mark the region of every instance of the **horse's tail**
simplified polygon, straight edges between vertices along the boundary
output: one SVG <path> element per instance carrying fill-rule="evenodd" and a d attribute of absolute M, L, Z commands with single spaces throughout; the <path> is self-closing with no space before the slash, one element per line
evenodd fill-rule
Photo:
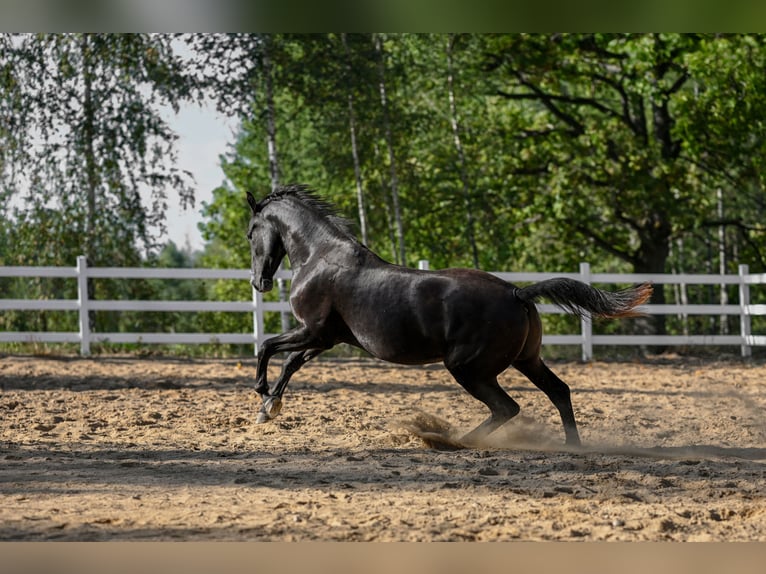
<path fill-rule="evenodd" d="M 545 297 L 569 313 L 582 317 L 587 311 L 599 317 L 611 318 L 637 316 L 642 313 L 634 312 L 634 308 L 648 300 L 653 291 L 652 283 L 644 283 L 628 288 L 614 292 L 609 292 L 598 289 L 576 280 L 564 278 L 548 279 L 517 290 L 516 295 L 523 301 L 532 302 L 539 297 Z"/>

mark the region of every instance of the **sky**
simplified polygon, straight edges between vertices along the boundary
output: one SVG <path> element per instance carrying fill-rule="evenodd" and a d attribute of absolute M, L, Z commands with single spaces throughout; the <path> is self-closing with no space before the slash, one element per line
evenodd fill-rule
<path fill-rule="evenodd" d="M 203 241 L 197 225 L 202 219 L 200 213 L 204 202 L 211 202 L 213 189 L 221 185 L 226 179 L 220 165 L 220 157 L 234 140 L 237 121 L 216 112 L 212 106 L 201 107 L 192 103 L 182 106 L 177 116 L 171 112 L 165 116 L 170 127 L 180 136 L 175 145 L 178 153 L 178 168 L 192 172 L 195 179 L 195 206 L 186 210 L 181 210 L 179 196 L 170 191 L 168 199 L 168 210 L 166 217 L 168 232 L 166 239 L 174 241 L 180 248 L 188 244 L 195 250 L 203 248 Z"/>

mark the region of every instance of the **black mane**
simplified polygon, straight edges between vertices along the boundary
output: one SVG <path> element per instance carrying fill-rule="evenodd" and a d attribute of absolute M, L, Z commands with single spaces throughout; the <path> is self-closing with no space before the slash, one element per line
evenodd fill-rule
<path fill-rule="evenodd" d="M 333 205 L 320 197 L 317 193 L 306 185 L 302 184 L 288 184 L 290 185 L 278 186 L 277 189 L 267 196 L 258 204 L 258 212 L 268 204 L 281 199 L 290 197 L 296 199 L 315 213 L 330 223 L 341 232 L 352 239 L 356 239 L 353 230 L 353 224 L 346 218 L 338 214 L 337 208 Z"/>

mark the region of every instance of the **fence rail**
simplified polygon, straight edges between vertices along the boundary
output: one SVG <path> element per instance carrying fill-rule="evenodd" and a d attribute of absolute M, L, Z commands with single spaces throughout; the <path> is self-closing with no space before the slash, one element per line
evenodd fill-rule
<path fill-rule="evenodd" d="M 97 278 L 128 279 L 175 279 L 250 280 L 250 271 L 238 269 L 89 267 L 84 257 L 78 257 L 76 267 L 0 267 L 0 277 L 51 277 L 72 278 L 77 280 L 78 299 L 0 299 L 0 312 L 11 310 L 77 311 L 79 331 L 60 332 L 0 331 L 0 342 L 79 343 L 81 355 L 89 355 L 92 343 L 201 344 L 211 343 L 230 344 L 253 344 L 256 354 L 260 344 L 276 333 L 266 333 L 264 327 L 264 313 L 289 313 L 290 307 L 287 301 L 273 302 L 263 301 L 261 294 L 253 290 L 251 301 L 200 301 L 94 300 L 88 298 L 87 280 Z M 581 319 L 579 334 L 545 334 L 543 344 L 576 345 L 581 347 L 583 360 L 591 360 L 596 345 L 663 346 L 740 346 L 742 356 L 749 356 L 753 346 L 766 346 L 766 336 L 751 334 L 751 317 L 766 315 L 766 304 L 750 304 L 750 285 L 766 285 L 766 274 L 750 274 L 747 265 L 740 265 L 738 274 L 716 275 L 692 274 L 635 274 L 591 273 L 589 263 L 582 263 L 578 273 L 523 272 L 494 272 L 496 276 L 513 283 L 534 282 L 555 277 L 567 277 L 591 284 L 628 284 L 649 281 L 659 285 L 738 285 L 738 302 L 734 304 L 647 304 L 637 310 L 648 315 L 711 316 L 739 316 L 739 334 L 639 335 L 593 334 L 591 320 Z M 253 314 L 253 329 L 251 333 L 126 333 L 90 332 L 89 311 L 214 312 L 245 312 Z M 559 314 L 565 312 L 552 304 L 539 304 L 538 309 L 545 314 Z M 277 279 L 290 280 L 291 271 L 279 270 Z M 428 261 L 420 261 L 419 268 L 428 270 Z"/>

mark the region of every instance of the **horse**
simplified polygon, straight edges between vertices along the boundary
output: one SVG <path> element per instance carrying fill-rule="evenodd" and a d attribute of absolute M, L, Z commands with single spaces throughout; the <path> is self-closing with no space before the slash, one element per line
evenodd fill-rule
<path fill-rule="evenodd" d="M 568 386 L 541 360 L 542 324 L 534 301 L 544 297 L 573 315 L 613 318 L 639 315 L 634 310 L 651 296 L 652 285 L 645 283 L 610 293 L 569 278 L 553 278 L 520 288 L 489 273 L 474 269 L 417 270 L 389 263 L 359 242 L 351 230 L 351 224 L 308 186 L 295 184 L 279 187 L 258 202 L 250 191 L 245 194 L 251 211 L 246 237 L 251 245 L 251 286 L 262 293 L 272 289 L 274 275 L 286 255 L 293 270 L 289 301 L 298 326 L 266 340 L 258 351 L 255 387 L 263 402 L 256 422 L 265 423 L 278 415 L 282 407 L 282 397 L 292 375 L 314 357 L 342 342 L 360 348 L 376 358 L 393 363 L 411 365 L 442 362 L 457 383 L 489 409 L 491 415 L 459 441 L 466 445 L 476 444 L 520 412 L 520 407 L 498 383 L 497 377 L 511 365 L 547 395 L 561 416 L 567 446 L 581 445 Z M 271 386 L 267 380 L 267 366 L 274 353 L 289 352 L 277 381 Z"/>

